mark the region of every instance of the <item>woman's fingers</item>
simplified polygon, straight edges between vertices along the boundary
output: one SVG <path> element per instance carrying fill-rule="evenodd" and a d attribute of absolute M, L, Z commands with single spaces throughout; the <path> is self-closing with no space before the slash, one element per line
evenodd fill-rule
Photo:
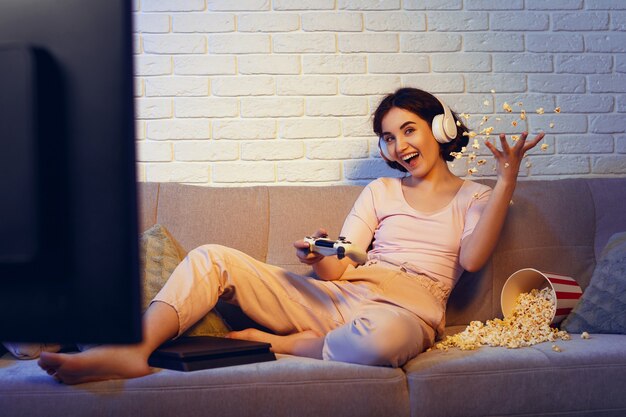
<path fill-rule="evenodd" d="M 486 142 L 485 140 L 485 144 L 492 153 L 496 159 L 500 159 L 502 157 L 502 153 L 490 142 L 487 140 Z"/>
<path fill-rule="evenodd" d="M 524 151 L 525 152 L 533 148 L 544 138 L 545 134 L 546 133 L 542 132 L 537 135 L 530 141 L 525 143 L 524 148 L 523 147 Z"/>

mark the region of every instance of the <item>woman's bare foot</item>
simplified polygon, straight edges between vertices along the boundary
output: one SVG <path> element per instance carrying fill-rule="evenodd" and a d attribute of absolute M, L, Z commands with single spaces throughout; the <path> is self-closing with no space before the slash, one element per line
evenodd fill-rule
<path fill-rule="evenodd" d="M 240 331 L 234 331 L 227 334 L 229 338 L 263 342 L 271 344 L 271 350 L 275 353 L 280 353 L 317 358 L 321 358 L 324 340 L 324 336 L 313 330 L 309 330 L 297 333 L 282 336 L 264 332 L 255 328 L 250 328 Z"/>
<path fill-rule="evenodd" d="M 75 384 L 112 379 L 129 378 L 144 376 L 151 372 L 147 362 L 147 356 L 138 345 L 130 346 L 101 346 L 76 354 L 62 354 L 42 352 L 38 364 L 46 372 L 60 382 L 71 385 Z"/>

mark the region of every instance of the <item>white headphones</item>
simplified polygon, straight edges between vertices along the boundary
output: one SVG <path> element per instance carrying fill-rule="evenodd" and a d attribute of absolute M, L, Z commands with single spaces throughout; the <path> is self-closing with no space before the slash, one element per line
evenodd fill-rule
<path fill-rule="evenodd" d="M 443 114 L 439 114 L 434 117 L 432 123 L 432 132 L 435 139 L 440 143 L 448 143 L 457 137 L 457 126 L 451 111 L 447 105 L 437 97 L 434 97 L 439 101 L 443 108 L 444 112 Z M 378 146 L 382 157 L 386 160 L 392 162 L 385 142 L 383 137 L 379 138 Z"/>

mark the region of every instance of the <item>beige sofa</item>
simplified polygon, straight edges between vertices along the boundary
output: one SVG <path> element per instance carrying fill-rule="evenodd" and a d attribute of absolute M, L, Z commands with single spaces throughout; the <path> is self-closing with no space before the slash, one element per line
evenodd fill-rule
<path fill-rule="evenodd" d="M 35 361 L 18 361 L 5 354 L 0 360 L 0 416 L 220 416 L 342 416 L 589 415 L 626 415 L 626 335 L 593 334 L 588 341 L 575 336 L 556 354 L 548 343 L 517 350 L 484 347 L 474 351 L 431 351 L 418 356 L 401 369 L 373 367 L 330 362 L 280 355 L 277 361 L 185 373 L 160 369 L 143 378 L 67 386 L 57 383 L 37 368 Z M 478 273 L 464 275 L 450 297 L 447 320 L 451 332 L 473 320 L 486 320 L 501 315 L 499 295 L 506 278 L 518 269 L 529 267 L 572 275 L 584 289 L 588 284 L 600 252 L 613 232 L 626 231 L 626 215 L 621 205 L 626 198 L 626 178 L 609 179 L 577 179 L 521 182 L 517 188 L 504 232 L 490 263 Z M 141 224 L 144 230 L 156 223 L 166 226 L 187 250 L 208 242 L 232 246 L 260 259 L 304 274 L 310 271 L 296 260 L 291 243 L 322 226 L 336 234 L 362 186 L 213 188 L 151 183 L 140 184 Z M 224 313 L 234 326 L 241 325 L 231 311 Z"/>

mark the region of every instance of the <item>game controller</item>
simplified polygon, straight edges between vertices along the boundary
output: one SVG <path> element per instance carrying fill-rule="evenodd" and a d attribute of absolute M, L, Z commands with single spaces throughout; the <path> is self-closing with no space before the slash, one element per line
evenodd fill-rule
<path fill-rule="evenodd" d="M 325 237 L 307 237 L 303 240 L 309 244 L 309 250 L 316 253 L 326 256 L 331 256 L 336 255 L 338 259 L 342 259 L 346 256 L 358 264 L 364 264 L 367 260 L 367 254 L 349 241 L 345 237 L 341 236 L 336 240 L 332 240 Z"/>

